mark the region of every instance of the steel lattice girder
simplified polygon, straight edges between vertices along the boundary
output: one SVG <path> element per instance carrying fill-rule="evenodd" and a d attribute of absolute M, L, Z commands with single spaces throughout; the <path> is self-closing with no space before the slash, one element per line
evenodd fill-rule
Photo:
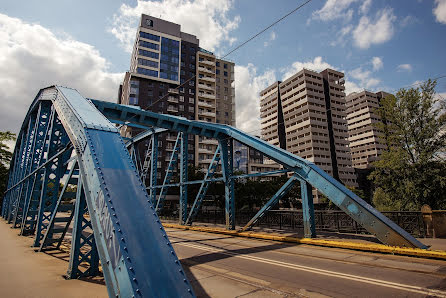
<path fill-rule="evenodd" d="M 17 200 L 20 190 L 28 179 L 33 179 L 33 195 L 41 187 L 39 214 L 48 211 L 51 217 L 55 211 L 53 207 L 45 208 L 42 201 L 53 202 L 55 191 L 48 193 L 48 181 L 57 181 L 65 172 L 68 147 L 63 148 L 67 135 L 75 150 L 79 164 L 80 174 L 96 243 L 110 296 L 161 296 L 172 297 L 194 295 L 151 202 L 156 198 L 156 170 L 157 150 L 152 150 L 150 178 L 150 198 L 148 195 L 123 141 L 117 130 L 109 121 L 122 123 L 148 129 L 164 129 L 180 133 L 198 135 L 217 139 L 220 145 L 223 177 L 212 180 L 225 181 L 226 222 L 228 228 L 234 228 L 234 196 L 232 166 L 233 139 L 254 149 L 282 165 L 286 171 L 293 173 L 301 183 L 305 183 L 307 200 L 309 196 L 310 185 L 318 190 L 385 244 L 426 248 L 425 246 L 312 163 L 229 126 L 190 120 L 180 117 L 158 114 L 133 107 L 85 99 L 75 90 L 58 86 L 42 89 L 33 102 L 22 126 L 11 164 L 11 176 L 5 196 L 3 216 L 11 218 L 12 206 Z M 52 104 L 55 111 L 51 128 L 49 128 L 48 148 L 44 149 L 47 161 L 39 161 L 40 166 L 28 175 L 26 170 L 31 159 L 29 144 L 34 143 L 32 130 L 38 107 L 43 102 Z M 309 199 L 306 218 L 311 221 L 312 207 Z M 157 148 L 157 133 L 151 135 L 153 149 Z M 179 186 L 193 183 L 183 178 Z M 35 186 L 36 181 L 42 181 L 41 186 Z M 48 169 L 53 175 L 45 175 Z"/>
<path fill-rule="evenodd" d="M 125 297 L 138 296 L 179 297 L 192 297 L 194 294 L 176 255 L 156 214 L 124 143 L 117 130 L 93 105 L 75 90 L 58 86 L 42 89 L 34 101 L 24 122 L 14 154 L 14 161 L 11 165 L 11 172 L 14 176 L 10 181 L 6 196 L 20 187 L 24 176 L 22 169 L 24 145 L 28 137 L 26 129 L 30 121 L 30 116 L 41 102 L 48 102 L 52 104 L 63 129 L 51 129 L 51 137 L 63 137 L 66 132 L 75 150 L 78 160 L 82 183 L 94 233 L 95 241 L 105 277 L 109 295 Z M 58 171 L 69 163 L 61 157 L 66 151 L 63 149 L 56 154 L 57 158 L 46 161 L 42 166 Z M 42 201 L 52 198 L 57 192 L 50 193 L 43 191 L 45 183 L 42 187 L 41 207 L 39 211 L 47 209 L 49 218 L 56 212 L 53 208 L 42 208 Z M 49 142 L 57 148 L 62 142 Z M 38 170 L 28 176 L 27 180 L 40 171 Z M 55 179 L 52 174 L 47 179 Z M 47 148 L 46 155 L 51 150 Z"/>
<path fill-rule="evenodd" d="M 101 111 L 103 115 L 112 121 L 140 127 L 153 128 L 163 128 L 171 131 L 182 132 L 221 140 L 226 139 L 233 139 L 256 150 L 280 164 L 286 169 L 293 172 L 300 178 L 318 190 L 342 210 L 385 244 L 396 246 L 427 248 L 427 247 L 379 212 L 340 183 L 312 163 L 280 148 L 274 146 L 258 138 L 245 133 L 233 127 L 220 124 L 188 120 L 182 117 L 160 114 L 142 110 L 137 107 L 128 106 L 94 100 L 91 102 Z M 228 204 L 231 199 L 227 197 Z M 230 188 L 228 193 L 230 196 Z"/>

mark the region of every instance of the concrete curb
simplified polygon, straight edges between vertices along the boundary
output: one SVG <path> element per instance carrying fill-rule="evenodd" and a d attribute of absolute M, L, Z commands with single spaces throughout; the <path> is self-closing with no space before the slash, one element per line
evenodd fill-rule
<path fill-rule="evenodd" d="M 163 223 L 164 228 L 171 228 L 195 231 L 221 234 L 233 236 L 269 240 L 284 242 L 303 244 L 327 247 L 348 249 L 372 252 L 384 253 L 423 258 L 431 258 L 435 259 L 446 260 L 446 251 L 434 250 L 426 250 L 415 248 L 409 248 L 381 245 L 383 244 L 372 244 L 342 241 L 327 240 L 304 238 L 300 238 L 276 235 L 272 234 L 249 232 L 243 232 L 233 231 L 217 228 L 198 227 L 186 226 L 175 224 Z"/>

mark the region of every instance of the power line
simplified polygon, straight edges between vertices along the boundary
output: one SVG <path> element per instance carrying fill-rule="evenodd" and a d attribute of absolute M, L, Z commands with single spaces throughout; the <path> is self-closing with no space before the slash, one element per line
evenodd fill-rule
<path fill-rule="evenodd" d="M 251 37 L 233 49 L 223 56 L 220 58 L 222 59 L 228 56 L 242 47 L 260 35 L 274 26 L 306 5 L 313 0 L 308 0 L 292 10 L 285 15 L 280 18 Z M 143 109 L 146 110 L 152 107 L 157 103 L 165 99 L 169 94 L 169 91 L 168 93 L 149 105 L 148 107 L 147 107 Z M 187 83 L 198 76 L 196 74 L 191 77 L 173 89 L 178 89 L 182 87 Z"/>
<path fill-rule="evenodd" d="M 265 28 L 247 40 L 236 47 L 228 53 L 221 58 L 224 58 L 228 56 L 243 46 L 257 37 L 283 20 L 306 5 L 307 4 L 313 0 L 309 0 L 304 3 L 300 5 L 282 17 L 274 22 L 270 25 Z"/>

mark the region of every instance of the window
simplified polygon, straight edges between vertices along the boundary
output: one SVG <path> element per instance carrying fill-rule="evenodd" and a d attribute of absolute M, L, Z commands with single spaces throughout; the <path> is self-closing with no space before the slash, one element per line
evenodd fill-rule
<path fill-rule="evenodd" d="M 189 81 L 189 85 L 192 86 L 196 85 L 195 84 L 195 82 L 193 81 Z"/>
<path fill-rule="evenodd" d="M 224 76 L 228 77 L 226 76 L 228 76 L 228 72 L 226 71 L 224 71 Z"/>
<path fill-rule="evenodd" d="M 155 41 L 160 41 L 160 37 L 156 35 L 140 31 L 139 36 L 140 34 L 140 37 L 148 39 Z M 153 25 L 153 20 L 152 22 L 152 27 Z"/>
<path fill-rule="evenodd" d="M 184 105 L 179 105 L 179 111 L 184 111 Z"/>
<path fill-rule="evenodd" d="M 152 97 L 153 95 L 153 90 L 148 90 L 148 96 Z"/>
<path fill-rule="evenodd" d="M 216 69 L 216 74 L 220 74 L 220 70 L 218 69 Z"/>
<path fill-rule="evenodd" d="M 158 68 L 158 62 L 153 61 L 140 58 L 138 58 L 138 64 L 141 65 L 152 67 L 154 68 Z"/>
<path fill-rule="evenodd" d="M 180 87 L 179 90 L 181 93 L 184 93 L 184 87 Z"/>
<path fill-rule="evenodd" d="M 184 102 L 184 96 L 182 95 L 179 96 L 179 101 L 182 102 Z"/>
<path fill-rule="evenodd" d="M 145 75 L 154 77 L 158 77 L 158 71 L 151 70 L 138 67 L 137 69 L 137 73 Z"/>
<path fill-rule="evenodd" d="M 193 104 L 194 102 L 194 98 L 192 97 L 189 98 L 189 103 Z"/>
<path fill-rule="evenodd" d="M 138 103 L 138 97 L 134 96 L 135 95 L 130 95 L 129 98 L 129 104 L 132 105 L 137 105 Z"/>
<path fill-rule="evenodd" d="M 220 62 L 218 60 L 216 63 L 217 68 L 218 67 L 220 66 Z"/>
<path fill-rule="evenodd" d="M 224 79 L 224 83 L 227 84 L 228 84 L 228 80 L 226 79 Z"/>
<path fill-rule="evenodd" d="M 228 66 L 225 62 L 224 65 L 224 69 L 227 69 Z"/>
<path fill-rule="evenodd" d="M 145 50 L 139 49 L 138 51 L 139 55 L 140 55 L 156 59 L 159 59 L 159 54 L 157 53 Z"/>
<path fill-rule="evenodd" d="M 194 107 L 191 106 L 188 108 L 189 112 L 193 113 L 194 111 Z"/>
<path fill-rule="evenodd" d="M 226 113 L 225 111 L 225 117 L 228 117 L 229 116 L 227 111 Z"/>
<path fill-rule="evenodd" d="M 159 50 L 159 46 L 160 45 L 156 44 L 150 42 L 142 41 L 144 40 L 139 40 L 139 45 L 146 48 L 157 50 Z"/>
<path fill-rule="evenodd" d="M 195 93 L 193 89 L 189 89 L 189 94 L 194 95 Z"/>

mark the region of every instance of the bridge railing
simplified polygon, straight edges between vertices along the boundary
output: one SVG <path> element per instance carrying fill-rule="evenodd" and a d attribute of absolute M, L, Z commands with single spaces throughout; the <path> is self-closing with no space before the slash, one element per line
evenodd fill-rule
<path fill-rule="evenodd" d="M 369 234 L 366 229 L 353 220 L 353 219 L 342 211 L 328 210 L 315 210 L 315 225 L 317 231 L 324 231 L 359 234 Z M 302 230 L 304 227 L 302 210 L 269 210 L 262 219 L 255 224 L 256 227 L 273 228 L 284 230 Z M 426 231 L 424 225 L 422 212 L 412 211 L 389 211 L 381 213 L 410 233 L 415 237 L 422 238 L 426 237 Z M 225 210 L 202 210 L 197 215 L 196 222 L 209 224 L 220 225 L 225 223 Z M 237 226 L 243 226 L 257 213 L 254 211 L 237 211 L 235 220 Z M 177 212 L 173 210 L 164 210 L 160 217 L 167 220 L 178 220 Z"/>

